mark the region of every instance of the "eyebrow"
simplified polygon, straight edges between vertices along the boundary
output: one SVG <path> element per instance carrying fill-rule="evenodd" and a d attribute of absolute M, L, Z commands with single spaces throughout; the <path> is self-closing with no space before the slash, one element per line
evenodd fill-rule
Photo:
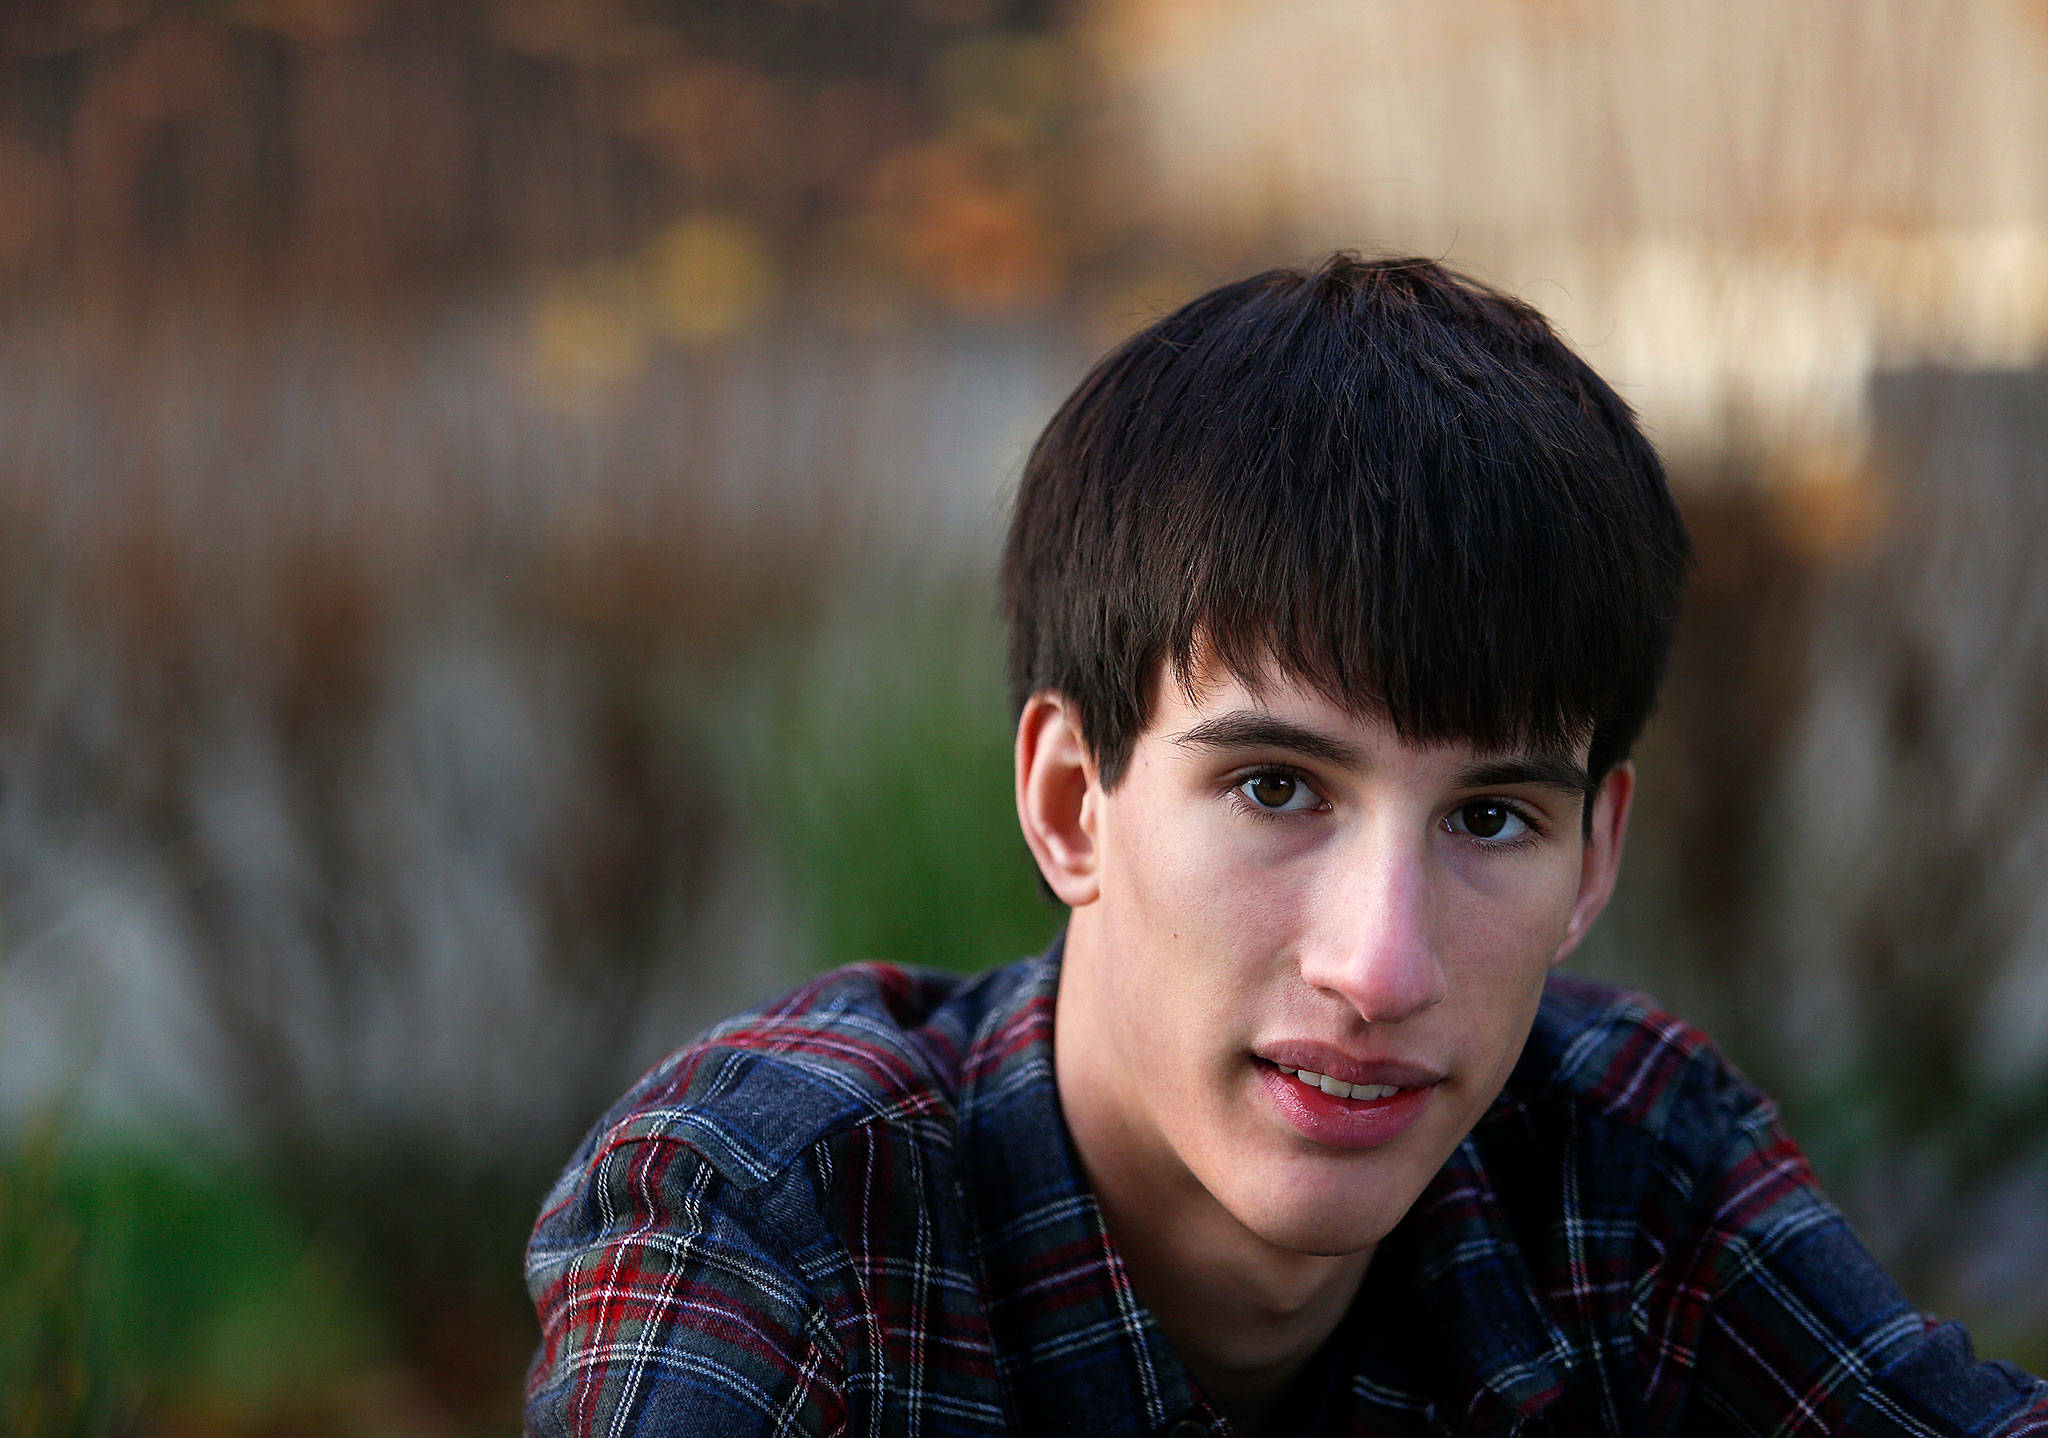
<path fill-rule="evenodd" d="M 1365 756 L 1361 749 L 1326 733 L 1264 713 L 1237 711 L 1205 720 L 1172 737 L 1174 743 L 1187 748 L 1215 750 L 1259 748 L 1279 748 L 1340 767 L 1364 768 Z"/>
<path fill-rule="evenodd" d="M 1454 787 L 1465 788 L 1504 787 L 1518 785 L 1532 785 L 1557 790 L 1582 800 L 1590 799 L 1593 788 L 1587 768 L 1572 758 L 1547 754 L 1530 754 L 1480 761 L 1460 771 L 1454 778 Z"/>
<path fill-rule="evenodd" d="M 1207 719 L 1172 737 L 1173 742 L 1185 748 L 1213 750 L 1280 748 L 1334 765 L 1356 769 L 1366 768 L 1366 757 L 1362 749 L 1319 730 L 1265 713 L 1238 711 Z M 1478 788 L 1532 785 L 1555 790 L 1582 800 L 1589 798 L 1593 789 L 1586 767 L 1570 756 L 1540 752 L 1478 760 L 1453 776 L 1454 788 Z"/>

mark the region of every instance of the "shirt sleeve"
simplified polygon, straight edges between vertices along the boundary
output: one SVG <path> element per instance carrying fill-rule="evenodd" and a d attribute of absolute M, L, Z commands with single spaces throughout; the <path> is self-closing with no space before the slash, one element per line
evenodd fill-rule
<path fill-rule="evenodd" d="M 551 1196 L 528 1247 L 526 1273 L 543 1333 L 526 1388 L 525 1431 L 550 1438 L 621 1434 L 759 1438 L 845 1433 L 844 1364 L 823 1312 L 795 1267 L 763 1233 L 758 1195 L 736 1191 L 689 1146 L 667 1139 L 635 1138 L 601 1145 Z"/>
<path fill-rule="evenodd" d="M 1768 1102 L 1726 1074 L 1716 1101 L 1719 1156 L 1694 1188 L 1687 1231 L 1668 1256 L 1649 1334 L 1653 1368 L 1683 1390 L 1683 1433 L 1880 1435 L 1884 1438 L 2048 1434 L 2048 1386 L 2010 1365 L 1976 1358 L 1965 1329 L 1918 1313 L 1822 1194 L 1802 1153 L 1785 1134 Z"/>

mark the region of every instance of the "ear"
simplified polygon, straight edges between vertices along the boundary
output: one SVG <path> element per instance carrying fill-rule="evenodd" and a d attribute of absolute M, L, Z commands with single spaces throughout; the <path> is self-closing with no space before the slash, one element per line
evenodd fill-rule
<path fill-rule="evenodd" d="M 1048 886 L 1061 901 L 1074 908 L 1091 902 L 1100 894 L 1096 829 L 1099 810 L 1099 788 L 1093 759 L 1081 737 L 1077 715 L 1068 700 L 1047 691 L 1031 697 L 1019 718 L 1015 755 L 1017 811 L 1024 837 Z"/>
<path fill-rule="evenodd" d="M 1576 948 L 1606 906 L 1615 888 L 1632 803 L 1635 779 L 1632 763 L 1624 761 L 1607 773 L 1593 799 L 1591 821 L 1583 845 L 1579 886 L 1563 940 L 1552 962 L 1559 962 Z"/>

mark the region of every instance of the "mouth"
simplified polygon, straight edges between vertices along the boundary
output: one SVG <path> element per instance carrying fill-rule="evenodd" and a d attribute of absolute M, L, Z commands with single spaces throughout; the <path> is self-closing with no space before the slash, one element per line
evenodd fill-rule
<path fill-rule="evenodd" d="M 1412 1076 L 1422 1081 L 1406 1085 L 1387 1082 L 1350 1082 L 1315 1070 L 1286 1065 L 1262 1057 L 1255 1060 L 1268 1099 L 1278 1116 L 1302 1136 L 1318 1144 L 1341 1149 L 1372 1149 L 1396 1140 L 1420 1119 L 1433 1100 L 1441 1076 L 1418 1073 Z"/>

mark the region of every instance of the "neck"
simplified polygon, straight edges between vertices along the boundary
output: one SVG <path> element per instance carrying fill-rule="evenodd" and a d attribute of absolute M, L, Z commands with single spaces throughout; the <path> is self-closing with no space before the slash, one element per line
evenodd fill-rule
<path fill-rule="evenodd" d="M 1086 967 L 1072 963 L 1072 931 L 1055 1014 L 1054 1061 L 1062 1108 L 1079 1157 L 1136 1292 L 1208 1398 L 1245 1434 L 1258 1434 L 1284 1390 L 1339 1324 L 1364 1275 L 1372 1250 L 1333 1255 L 1306 1254 L 1280 1248 L 1243 1225 L 1203 1187 L 1156 1134 L 1139 1131 L 1128 1121 L 1136 1106 L 1120 1101 L 1118 1076 L 1102 1061 L 1114 1048 L 1084 1029 L 1097 1005 L 1066 1002 L 1069 975 Z"/>
<path fill-rule="evenodd" d="M 1243 1434 L 1259 1434 L 1287 1388 L 1340 1323 L 1362 1280 L 1371 1252 L 1332 1256 L 1285 1254 L 1231 1241 L 1230 1226 L 1191 1220 L 1190 1205 L 1168 1214 L 1148 1195 L 1131 1193 L 1116 1184 L 1097 1190 L 1109 1226 L 1138 1293 L 1205 1393 Z"/>

